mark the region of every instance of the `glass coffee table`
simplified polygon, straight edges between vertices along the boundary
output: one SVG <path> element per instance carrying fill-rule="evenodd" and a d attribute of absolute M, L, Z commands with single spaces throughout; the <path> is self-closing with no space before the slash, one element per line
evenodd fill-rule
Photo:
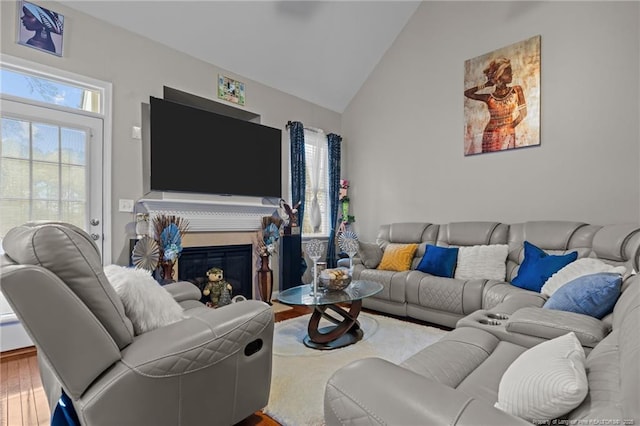
<path fill-rule="evenodd" d="M 308 325 L 308 334 L 303 341 L 306 346 L 314 349 L 327 350 L 339 348 L 353 344 L 362 339 L 363 332 L 357 319 L 362 307 L 362 299 L 379 293 L 383 288 L 382 284 L 369 281 L 354 280 L 348 287 L 340 291 L 325 291 L 319 290 L 316 296 L 312 295 L 312 284 L 298 286 L 280 292 L 277 299 L 282 304 L 304 306 L 313 306 L 314 310 Z M 319 324 L 323 317 L 335 325 L 319 328 Z M 350 303 L 348 310 L 343 308 L 344 303 Z M 328 311 L 332 311 L 337 316 L 332 316 Z"/>

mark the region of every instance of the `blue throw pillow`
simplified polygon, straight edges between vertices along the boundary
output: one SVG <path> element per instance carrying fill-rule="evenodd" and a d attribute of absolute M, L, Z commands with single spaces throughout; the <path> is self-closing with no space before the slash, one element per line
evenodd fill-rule
<path fill-rule="evenodd" d="M 563 255 L 549 255 L 541 249 L 525 240 L 524 245 L 524 259 L 519 269 L 518 274 L 511 282 L 515 286 L 532 291 L 539 292 L 546 281 L 556 272 L 577 259 L 577 252 L 573 252 Z"/>
<path fill-rule="evenodd" d="M 451 278 L 454 274 L 454 270 L 457 262 L 458 251 L 458 247 L 452 247 L 450 248 L 431 245 L 427 245 L 425 254 L 417 267 L 417 270 L 433 275 L 438 276 Z"/>
<path fill-rule="evenodd" d="M 548 299 L 542 308 L 567 311 L 591 316 L 600 319 L 611 312 L 620 294 L 622 279 L 621 274 L 611 273 L 597 273 L 579 277 L 569 282 L 561 287 Z"/>

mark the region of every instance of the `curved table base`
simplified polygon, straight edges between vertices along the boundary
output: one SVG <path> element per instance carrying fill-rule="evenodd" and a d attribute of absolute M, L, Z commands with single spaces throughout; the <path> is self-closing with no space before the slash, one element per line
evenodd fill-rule
<path fill-rule="evenodd" d="M 303 341 L 306 346 L 314 349 L 325 350 L 329 350 L 339 348 L 353 344 L 362 339 L 363 333 L 357 318 L 361 310 L 362 304 L 362 300 L 354 300 L 351 305 L 348 311 L 337 305 L 320 305 L 316 306 L 309 322 L 308 327 L 308 334 Z M 318 328 L 319 323 L 323 317 L 336 325 L 328 327 Z M 326 311 L 331 310 L 341 318 L 336 318 Z"/>

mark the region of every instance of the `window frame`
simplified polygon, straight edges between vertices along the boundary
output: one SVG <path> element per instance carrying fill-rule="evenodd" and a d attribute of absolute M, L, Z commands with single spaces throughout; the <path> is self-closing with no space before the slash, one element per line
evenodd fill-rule
<path fill-rule="evenodd" d="M 103 251 L 102 256 L 103 264 L 110 264 L 112 260 L 112 247 L 113 243 L 112 228 L 112 164 L 113 92 L 112 83 L 77 74 L 6 54 L 0 54 L 0 68 L 23 73 L 38 77 L 87 88 L 101 93 L 100 106 L 100 112 L 96 113 L 80 109 L 66 107 L 50 103 L 4 94 L 0 91 L 0 98 L 51 109 L 60 110 L 65 112 L 89 116 L 101 119 L 103 123 L 103 146 L 102 159 L 103 163 L 102 198 Z"/>
<path fill-rule="evenodd" d="M 100 101 L 98 104 L 98 111 L 94 112 L 78 108 L 69 107 L 51 102 L 47 102 L 15 95 L 4 93 L 0 86 L 0 96 L 4 99 L 25 103 L 46 108 L 60 110 L 66 112 L 90 116 L 98 118 L 102 118 L 106 117 L 107 105 L 111 101 L 106 99 L 110 96 L 110 83 L 100 82 L 91 78 L 74 75 L 66 71 L 53 69 L 40 64 L 32 63 L 28 65 L 27 61 L 17 58 L 13 58 L 6 55 L 1 55 L 2 61 L 0 64 L 0 69 L 4 69 L 13 72 L 47 80 L 100 93 Z"/>
<path fill-rule="evenodd" d="M 309 158 L 310 152 L 317 145 L 308 143 L 307 133 L 312 133 L 316 135 L 321 134 L 324 139 L 324 146 L 319 147 L 320 154 L 325 155 L 324 168 L 324 175 L 320 177 L 319 191 L 324 192 L 324 207 L 320 203 L 321 223 L 321 231 L 316 233 L 304 231 L 305 225 L 310 227 L 310 212 L 311 208 L 310 187 L 310 183 L 307 179 L 305 190 L 305 216 L 301 232 L 302 238 L 306 240 L 313 239 L 328 239 L 330 232 L 329 213 L 330 205 L 329 207 L 330 200 L 329 195 L 328 144 L 327 137 L 323 130 L 319 129 L 304 127 L 305 137 L 305 165 L 306 173 L 310 172 L 308 165 L 313 159 Z"/>

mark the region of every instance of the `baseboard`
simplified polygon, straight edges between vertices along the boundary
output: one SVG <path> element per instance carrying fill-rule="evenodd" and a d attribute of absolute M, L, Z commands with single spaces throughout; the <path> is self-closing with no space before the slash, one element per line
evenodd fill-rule
<path fill-rule="evenodd" d="M 16 360 L 22 358 L 34 356 L 38 353 L 34 345 L 27 347 L 21 348 L 0 352 L 0 362 L 7 362 Z"/>

